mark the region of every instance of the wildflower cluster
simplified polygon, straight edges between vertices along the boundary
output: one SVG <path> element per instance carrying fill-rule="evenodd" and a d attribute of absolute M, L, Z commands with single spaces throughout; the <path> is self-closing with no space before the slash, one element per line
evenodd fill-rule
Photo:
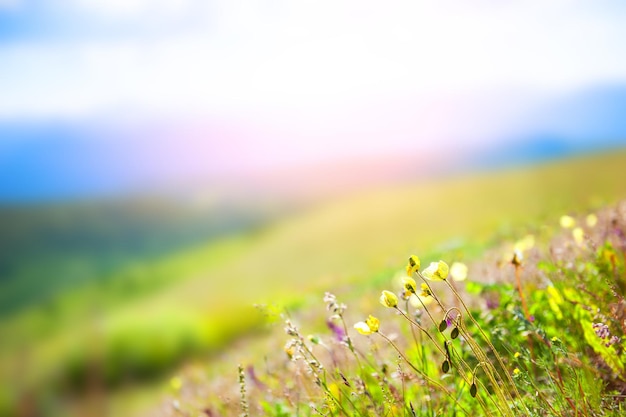
<path fill-rule="evenodd" d="M 592 327 L 599 338 L 605 340 L 605 346 L 608 347 L 615 344 L 621 340 L 616 336 L 611 334 L 609 328 L 606 324 L 602 323 L 593 323 Z"/>
<path fill-rule="evenodd" d="M 421 358 L 416 362 L 402 351 L 392 339 L 380 330 L 380 320 L 370 315 L 366 321 L 357 323 L 353 326 L 360 334 L 369 336 L 375 333 L 382 337 L 397 352 L 399 356 L 431 390 L 437 390 L 450 399 L 456 399 L 457 395 L 446 386 L 433 379 L 428 364 L 426 348 L 440 354 L 442 362 L 439 368 L 442 374 L 448 374 L 453 368 L 462 385 L 468 388 L 470 396 L 475 399 L 483 410 L 489 410 L 488 401 L 492 402 L 503 415 L 516 415 L 509 404 L 515 404 L 516 387 L 502 359 L 476 321 L 452 284 L 447 280 L 450 275 L 459 282 L 467 278 L 468 270 L 466 265 L 456 262 L 451 269 L 445 261 L 432 262 L 422 271 L 419 256 L 411 255 L 405 268 L 407 274 L 401 280 L 402 285 L 401 298 L 407 302 L 404 309 L 400 307 L 400 299 L 393 291 L 382 290 L 379 300 L 380 304 L 387 308 L 396 310 L 408 323 L 411 329 L 415 343 L 415 348 Z M 446 283 L 456 299 L 464 307 L 464 312 L 455 306 L 446 308 L 427 281 L 437 281 Z M 410 299 L 416 299 L 430 319 L 434 327 L 434 332 L 411 317 L 409 304 Z M 463 314 L 476 326 L 482 338 L 482 342 L 489 347 L 489 351 L 485 351 L 465 325 Z M 433 300 L 444 318 L 435 319 L 436 309 L 428 309 L 425 300 Z M 486 384 L 477 379 L 477 371 L 482 369 L 490 389 L 485 391 Z M 469 353 L 474 356 L 475 366 L 471 366 L 467 360 Z M 463 336 L 463 344 L 459 347 L 452 342 Z M 489 390 L 495 394 L 496 399 L 489 399 Z M 463 410 L 463 406 L 457 401 L 453 401 L 459 409 Z M 479 386 L 483 386 L 483 395 L 479 395 Z M 469 348 L 469 352 L 458 351 L 464 347 Z M 449 327 L 453 327 L 448 336 L 445 332 Z M 492 363 L 492 358 L 496 359 L 498 367 Z M 517 412 L 526 412 L 523 406 Z M 418 336 L 426 339 L 419 342 Z M 421 281 L 418 286 L 417 278 Z"/>
<path fill-rule="evenodd" d="M 626 304 L 619 294 L 626 285 L 618 281 L 626 268 L 621 253 L 608 246 L 600 247 L 594 264 L 575 275 L 577 286 L 564 284 L 557 276 L 566 272 L 558 265 L 543 264 L 541 286 L 529 281 L 529 275 L 539 270 L 535 263 L 538 252 L 534 236 L 529 234 L 501 251 L 504 266 L 514 282 L 487 283 L 473 280 L 477 270 L 462 263 L 439 260 L 423 264 L 417 255 L 412 254 L 394 282 L 397 288 L 381 289 L 379 297 L 363 303 L 372 309 L 353 318 L 347 308 L 334 294 L 326 293 L 323 298 L 327 311 L 326 324 L 331 333 L 325 338 L 322 333 L 304 337 L 290 318 L 285 319 L 285 331 L 290 337 L 285 346 L 286 362 L 295 375 L 293 384 L 283 386 L 291 411 L 264 409 L 268 415 L 298 415 L 298 407 L 307 403 L 313 413 L 330 416 L 402 416 L 464 415 L 507 416 L 620 416 L 622 410 L 611 401 L 613 413 L 597 414 L 593 407 L 609 402 L 597 382 L 598 376 L 617 387 L 626 379 L 622 325 L 626 316 Z M 600 222 L 588 215 L 584 231 L 588 246 L 576 245 L 576 218 L 560 220 L 573 244 L 567 246 L 575 255 L 583 254 L 591 248 L 592 225 Z M 464 294 L 478 295 L 474 303 L 483 303 L 488 309 L 469 310 Z M 571 354 L 572 346 L 595 354 L 593 363 L 583 363 L 581 354 Z M 598 299 L 616 297 L 612 304 L 603 304 Z M 603 288 L 607 277 L 615 277 L 615 283 Z M 242 390 L 242 405 L 247 394 Z M 593 366 L 601 363 L 601 372 Z"/>

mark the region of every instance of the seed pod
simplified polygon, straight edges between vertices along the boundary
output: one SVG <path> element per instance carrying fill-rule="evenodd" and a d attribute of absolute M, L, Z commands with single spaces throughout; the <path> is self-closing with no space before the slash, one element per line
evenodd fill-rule
<path fill-rule="evenodd" d="M 451 335 L 450 335 L 452 339 L 456 339 L 458 337 L 459 333 L 458 327 L 456 327 L 451 331 Z"/>
<path fill-rule="evenodd" d="M 340 372 L 340 375 L 343 381 L 344 385 L 349 386 L 347 387 L 351 387 L 350 383 L 349 382 L 343 374 L 343 373 Z"/>
<path fill-rule="evenodd" d="M 388 371 L 388 367 L 387 364 L 383 364 L 381 368 L 381 372 L 385 375 L 387 375 Z"/>
<path fill-rule="evenodd" d="M 439 325 L 439 331 L 441 332 L 445 331 L 447 327 L 447 323 L 445 319 L 444 320 L 443 319 Z"/>
<path fill-rule="evenodd" d="M 449 370 L 450 369 L 450 365 L 448 360 L 444 360 L 444 362 L 442 364 L 441 369 L 443 373 L 447 373 Z"/>
<path fill-rule="evenodd" d="M 477 393 L 477 387 L 475 382 L 473 382 L 470 388 L 470 395 L 473 397 L 475 397 Z"/>

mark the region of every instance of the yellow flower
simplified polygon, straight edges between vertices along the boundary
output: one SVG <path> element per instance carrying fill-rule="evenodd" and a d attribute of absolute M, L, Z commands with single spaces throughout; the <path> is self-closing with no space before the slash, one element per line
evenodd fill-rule
<path fill-rule="evenodd" d="M 378 331 L 379 329 L 379 320 L 375 317 L 370 314 L 365 322 L 359 322 L 355 323 L 353 327 L 362 335 L 369 335 Z"/>
<path fill-rule="evenodd" d="M 530 235 L 527 235 L 523 238 L 517 241 L 514 246 L 514 250 L 519 250 L 517 251 L 523 252 L 527 251 L 533 248 L 535 244 L 535 239 L 533 235 L 529 234 Z"/>
<path fill-rule="evenodd" d="M 549 285 L 546 290 L 548 297 L 548 303 L 551 309 L 554 313 L 557 319 L 562 319 L 563 315 L 561 310 L 559 306 L 563 304 L 564 300 L 560 293 L 553 285 Z"/>
<path fill-rule="evenodd" d="M 450 274 L 455 281 L 464 281 L 467 277 L 468 271 L 468 267 L 463 263 L 457 262 L 455 262 L 451 265 L 450 270 Z"/>
<path fill-rule="evenodd" d="M 356 322 L 353 327 L 359 332 L 357 333 L 359 333 L 363 335 L 368 335 L 372 334 L 372 331 L 370 327 L 364 322 Z"/>
<path fill-rule="evenodd" d="M 296 351 L 294 346 L 290 343 L 289 342 L 284 346 L 284 350 L 287 355 L 290 358 L 288 359 L 292 359 Z"/>
<path fill-rule="evenodd" d="M 522 372 L 518 369 L 520 368 L 515 368 L 513 371 L 513 375 L 517 376 L 518 375 Z"/>
<path fill-rule="evenodd" d="M 404 288 L 408 293 L 413 294 L 416 292 L 416 283 L 414 279 L 409 277 L 403 277 L 402 279 L 402 283 Z"/>
<path fill-rule="evenodd" d="M 576 222 L 574 218 L 568 215 L 562 215 L 560 219 L 560 224 L 562 228 L 571 228 L 575 226 Z"/>
<path fill-rule="evenodd" d="M 598 220 L 598 219 L 596 215 L 592 213 L 593 214 L 589 214 L 586 218 L 586 223 L 588 227 L 592 228 L 597 224 Z"/>
<path fill-rule="evenodd" d="M 329 383 L 328 386 L 329 395 L 326 396 L 326 403 L 328 407 L 331 411 L 331 415 L 334 415 L 338 407 L 335 399 L 340 398 L 341 394 L 340 388 L 337 383 Z"/>
<path fill-rule="evenodd" d="M 171 378 L 170 381 L 170 385 L 173 390 L 178 391 L 181 389 L 182 385 L 182 381 L 180 377 L 174 376 L 176 377 Z"/>
<path fill-rule="evenodd" d="M 425 296 L 421 294 L 415 294 L 415 296 L 412 296 L 409 301 L 414 308 L 420 308 L 424 306 L 426 306 L 434 302 L 434 299 L 430 296 Z"/>
<path fill-rule="evenodd" d="M 514 357 L 515 358 L 517 359 L 518 358 L 522 355 L 521 354 L 520 352 L 515 352 Z"/>
<path fill-rule="evenodd" d="M 398 299 L 396 295 L 393 293 L 389 291 L 385 290 L 383 290 L 380 299 L 380 303 L 384 306 L 389 308 L 393 308 L 397 307 L 398 303 Z"/>
<path fill-rule="evenodd" d="M 367 318 L 366 323 L 372 332 L 377 332 L 379 329 L 379 324 L 380 324 L 379 320 L 375 317 L 371 315 L 369 315 L 368 320 Z"/>
<path fill-rule="evenodd" d="M 413 274 L 419 271 L 421 263 L 419 258 L 415 255 L 411 255 L 409 258 L 408 263 L 406 267 L 406 271 L 408 276 L 412 278 Z"/>
<path fill-rule="evenodd" d="M 449 271 L 449 267 L 445 262 L 441 260 L 437 262 L 433 262 L 421 273 L 424 277 L 430 280 L 437 281 L 444 280 L 447 278 Z"/>
<path fill-rule="evenodd" d="M 582 228 L 578 227 L 577 227 L 572 230 L 572 234 L 575 241 L 581 247 L 584 241 L 584 232 Z"/>
<path fill-rule="evenodd" d="M 432 294 L 429 287 L 426 283 L 422 283 L 421 286 L 422 293 L 419 295 L 422 297 L 428 297 L 432 295 Z"/>

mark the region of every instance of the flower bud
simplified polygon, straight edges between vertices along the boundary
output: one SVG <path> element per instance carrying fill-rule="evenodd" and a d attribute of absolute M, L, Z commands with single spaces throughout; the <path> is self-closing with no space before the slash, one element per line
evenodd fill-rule
<path fill-rule="evenodd" d="M 445 331 L 447 327 L 447 323 L 445 319 L 441 321 L 438 327 L 439 331 L 441 332 Z"/>
<path fill-rule="evenodd" d="M 409 258 L 408 263 L 406 267 L 407 275 L 411 278 L 415 272 L 416 273 L 420 268 L 421 263 L 419 258 L 415 255 L 411 255 Z"/>
<path fill-rule="evenodd" d="M 458 327 L 456 327 L 451 331 L 451 335 L 450 335 L 452 339 L 456 339 L 459 335 L 459 332 Z"/>
<path fill-rule="evenodd" d="M 414 279 L 409 277 L 405 277 L 401 279 L 403 280 L 402 281 L 404 288 L 407 292 L 411 294 L 415 294 L 416 292 L 416 283 Z"/>
<path fill-rule="evenodd" d="M 384 306 L 390 308 L 396 308 L 398 304 L 398 300 L 397 296 L 393 293 L 389 291 L 385 290 L 383 290 L 380 299 L 380 303 Z"/>

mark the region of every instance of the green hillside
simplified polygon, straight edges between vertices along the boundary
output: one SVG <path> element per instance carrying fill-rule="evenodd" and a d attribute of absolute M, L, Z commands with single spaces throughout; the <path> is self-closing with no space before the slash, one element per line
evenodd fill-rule
<path fill-rule="evenodd" d="M 568 212 L 584 212 L 626 196 L 622 173 L 626 162 L 626 152 L 615 152 L 515 170 L 491 172 L 374 190 L 324 204 L 280 220 L 251 236 L 244 235 L 212 243 L 150 262 L 137 263 L 94 283 L 58 296 L 54 303 L 43 306 L 34 305 L 0 322 L 0 333 L 7 336 L 0 343 L 0 367 L 5 407 L 12 408 L 27 391 L 41 407 L 51 413 L 59 412 L 61 406 L 55 399 L 60 391 L 74 396 L 95 379 L 108 389 L 161 375 L 189 358 L 222 349 L 235 338 L 257 328 L 262 318 L 251 310 L 252 303 L 302 304 L 323 291 L 353 282 L 375 282 L 394 274 L 407 254 L 415 252 L 432 258 L 445 251 L 459 259 L 471 259 L 496 242 L 530 230 L 538 230 L 540 224 Z"/>
<path fill-rule="evenodd" d="M 211 240 L 256 226 L 276 215 L 276 211 L 262 210 L 258 207 L 250 208 L 250 201 L 210 202 L 179 201 L 162 197 L 135 197 L 126 199 L 95 201 L 76 201 L 36 204 L 0 205 L 0 316 L 12 313 L 30 305 L 52 303 L 59 293 L 94 282 L 102 283 L 120 271 L 139 263 L 149 263 L 163 256 L 205 243 Z"/>

